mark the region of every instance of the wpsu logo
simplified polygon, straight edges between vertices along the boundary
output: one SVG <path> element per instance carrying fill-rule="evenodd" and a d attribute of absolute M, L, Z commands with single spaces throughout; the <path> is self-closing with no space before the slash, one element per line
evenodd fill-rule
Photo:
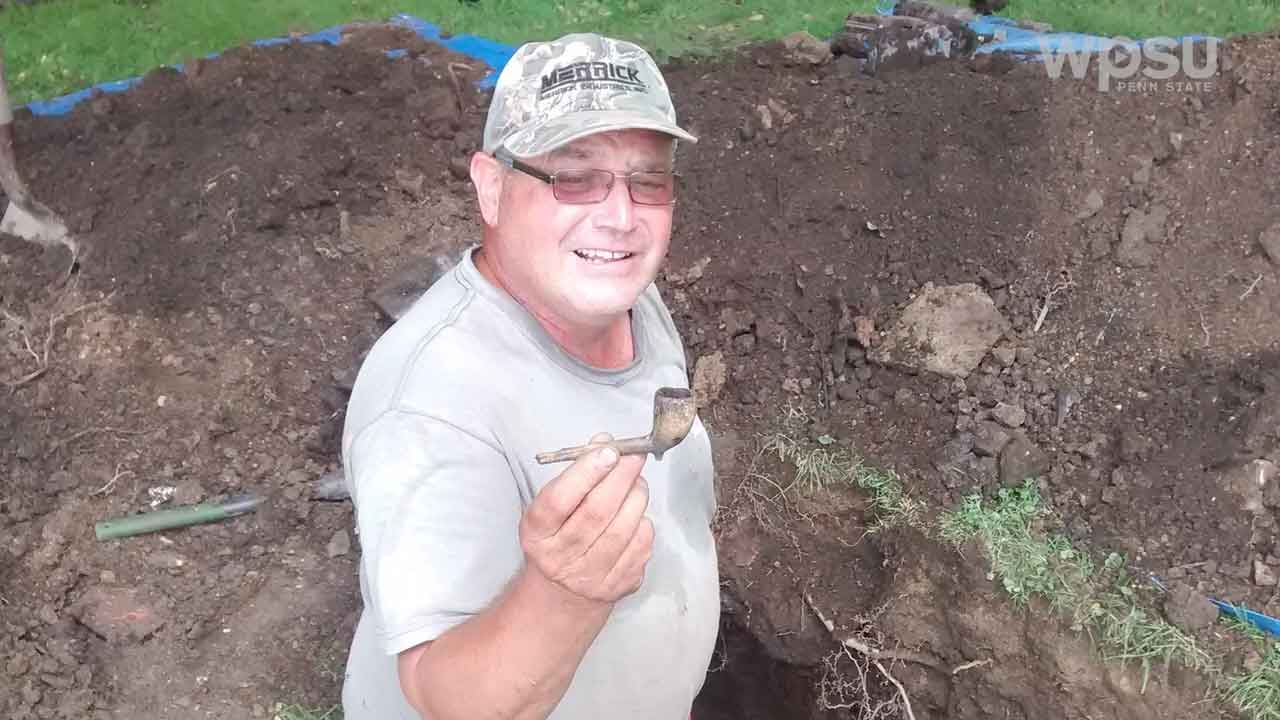
<path fill-rule="evenodd" d="M 1091 58 L 1097 59 L 1097 86 L 1099 91 L 1107 92 L 1113 89 L 1131 92 L 1148 92 L 1161 90 L 1173 92 L 1198 92 L 1212 89 L 1212 78 L 1218 73 L 1220 40 L 1216 38 L 1197 39 L 1189 37 L 1178 39 L 1162 37 L 1136 41 L 1123 37 L 1111 39 L 1084 36 L 1072 50 L 1066 52 L 1050 47 L 1045 38 L 1040 38 L 1040 56 L 1050 78 L 1056 80 L 1062 78 L 1067 67 L 1076 80 L 1087 80 Z"/>

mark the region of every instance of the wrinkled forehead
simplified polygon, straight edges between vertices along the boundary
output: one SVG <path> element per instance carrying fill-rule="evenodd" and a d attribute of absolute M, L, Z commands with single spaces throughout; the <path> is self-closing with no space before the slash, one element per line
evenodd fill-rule
<path fill-rule="evenodd" d="M 552 161 L 600 161 L 615 158 L 631 165 L 670 165 L 674 158 L 676 139 L 665 133 L 642 129 L 623 130 L 602 132 L 586 136 L 562 145 L 546 154 L 545 159 Z"/>

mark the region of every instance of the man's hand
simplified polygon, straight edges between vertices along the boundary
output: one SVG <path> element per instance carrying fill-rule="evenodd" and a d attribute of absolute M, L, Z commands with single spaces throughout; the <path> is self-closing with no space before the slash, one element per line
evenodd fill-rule
<path fill-rule="evenodd" d="M 648 485 L 639 474 L 647 456 L 620 456 L 610 448 L 583 455 L 542 489 L 525 512 L 520 525 L 520 540 L 531 570 L 573 596 L 594 604 L 611 604 L 640 588 L 652 549 L 654 530 L 651 521 L 644 516 L 648 501 Z M 596 435 L 591 442 L 608 441 L 609 435 Z"/>

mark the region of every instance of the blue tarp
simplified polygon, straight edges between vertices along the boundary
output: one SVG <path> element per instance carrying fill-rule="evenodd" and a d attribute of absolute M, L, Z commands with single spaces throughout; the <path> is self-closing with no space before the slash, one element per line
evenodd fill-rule
<path fill-rule="evenodd" d="M 491 68 L 491 72 L 478 84 L 482 87 L 491 87 L 496 81 L 497 75 L 514 52 L 516 48 L 476 36 L 458 35 L 443 39 L 440 28 L 419 18 L 406 14 L 399 14 L 391 19 L 391 23 L 409 28 L 424 38 L 442 45 L 454 51 L 483 61 Z M 49 100 L 32 102 L 24 106 L 36 115 L 62 115 L 71 111 L 77 103 L 89 98 L 96 92 L 113 93 L 122 92 L 141 82 L 141 76 L 128 79 L 103 83 L 66 95 Z M 296 38 L 286 37 L 271 38 L 254 41 L 254 45 L 265 46 L 296 42 L 322 42 L 330 44 L 337 44 L 347 26 L 336 26 Z M 386 54 L 393 59 L 405 55 L 406 50 L 390 50 Z M 180 62 L 172 67 L 180 71 L 183 66 Z M 220 53 L 211 53 L 207 58 L 217 57 Z"/>
<path fill-rule="evenodd" d="M 1002 17 L 986 15 L 980 16 L 967 25 L 979 35 L 997 37 L 995 41 L 985 43 L 975 50 L 976 53 L 1006 52 L 1011 53 L 1042 53 L 1063 54 L 1104 52 L 1114 47 L 1123 47 L 1134 51 L 1143 44 L 1157 38 L 1139 39 L 1115 38 L 1071 32 L 1040 32 L 1020 27 L 1014 21 Z M 1179 42 L 1185 38 L 1201 40 L 1211 37 L 1202 35 L 1189 35 L 1173 38 L 1158 38 L 1163 41 Z"/>

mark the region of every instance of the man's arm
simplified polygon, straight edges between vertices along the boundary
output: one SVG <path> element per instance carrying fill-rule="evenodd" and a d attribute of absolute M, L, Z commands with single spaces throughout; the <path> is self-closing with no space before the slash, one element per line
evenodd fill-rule
<path fill-rule="evenodd" d="M 521 521 L 520 536 L 527 564 L 489 608 L 431 641 L 405 651 L 399 656 L 400 684 L 410 704 L 429 720 L 543 720 L 558 705 L 582 658 L 609 617 L 614 602 L 639 588 L 654 540 L 652 524 L 643 516 L 648 502 L 647 486 L 639 474 L 644 457 L 617 458 L 614 452 L 585 455 L 544 488 L 532 502 Z"/>

